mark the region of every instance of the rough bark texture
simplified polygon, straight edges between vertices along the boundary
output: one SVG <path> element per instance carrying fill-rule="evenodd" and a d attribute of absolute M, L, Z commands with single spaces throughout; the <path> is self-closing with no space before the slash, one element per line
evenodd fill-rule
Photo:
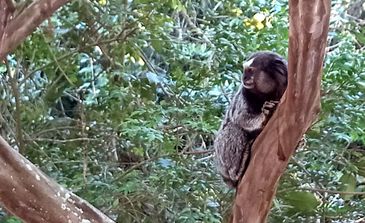
<path fill-rule="evenodd" d="M 7 24 L 9 18 L 9 14 L 13 13 L 14 11 L 14 6 L 12 2 L 13 1 L 7 0 L 0 0 L 0 39 L 1 41 L 4 31 L 4 30 Z M 0 46 L 1 48 L 1 43 Z M 1 60 L 1 56 L 0 58 Z"/>
<path fill-rule="evenodd" d="M 10 0 L 0 0 L 0 60 L 4 58 L 7 54 L 16 48 L 27 36 L 33 32 L 35 28 L 39 26 L 43 21 L 49 17 L 59 8 L 66 3 L 70 0 L 41 0 L 35 1 L 21 12 L 19 12 L 20 14 L 15 15 L 16 11 L 12 5 Z"/>
<path fill-rule="evenodd" d="M 320 109 L 320 87 L 321 75 L 328 31 L 330 12 L 330 0 L 289 0 L 290 25 L 289 32 L 289 48 L 288 61 L 289 65 L 288 80 L 288 87 L 277 110 L 261 134 L 256 140 L 252 149 L 253 154 L 248 168 L 238 188 L 232 215 L 232 222 L 253 223 L 258 223 L 266 221 L 277 186 L 280 177 L 285 170 L 289 160 L 302 136 L 310 126 L 316 117 Z"/>
<path fill-rule="evenodd" d="M 28 223 L 90 223 L 112 223 L 114 222 L 101 212 L 85 201 L 48 178 L 35 166 L 13 149 L 0 136 L 0 204 L 8 211 Z"/>

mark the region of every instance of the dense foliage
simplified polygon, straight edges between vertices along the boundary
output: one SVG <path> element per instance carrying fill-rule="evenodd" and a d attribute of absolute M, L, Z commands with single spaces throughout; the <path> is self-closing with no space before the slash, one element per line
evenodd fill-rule
<path fill-rule="evenodd" d="M 228 215 L 234 192 L 225 187 L 215 170 L 212 155 L 212 141 L 229 100 L 239 83 L 244 58 L 256 50 L 271 50 L 286 56 L 288 41 L 288 2 L 283 0 L 269 1 L 255 0 L 219 1 L 215 0 L 187 1 L 172 0 L 166 1 L 139 0 L 131 1 L 103 0 L 89 2 L 81 0 L 69 3 L 34 32 L 7 60 L 7 65 L 0 65 L 1 119 L 1 135 L 16 148 L 51 177 L 84 198 L 119 222 L 221 222 Z M 323 222 L 349 222 L 364 217 L 365 203 L 364 194 L 340 192 L 365 192 L 365 59 L 364 18 L 348 15 L 348 2 L 334 0 L 328 51 L 324 65 L 322 101 L 322 113 L 306 137 L 307 144 L 297 152 L 283 178 L 273 205 L 270 222 L 314 222 L 319 219 Z M 13 218 L 4 217 L 3 222 L 14 222 Z"/>

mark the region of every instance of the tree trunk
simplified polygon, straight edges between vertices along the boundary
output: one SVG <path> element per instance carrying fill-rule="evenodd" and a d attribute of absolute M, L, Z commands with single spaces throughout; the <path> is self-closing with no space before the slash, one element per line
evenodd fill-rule
<path fill-rule="evenodd" d="M 113 221 L 87 202 L 46 177 L 40 170 L 8 145 L 2 137 L 0 137 L 0 204 L 8 211 L 28 223 L 113 223 Z"/>
<path fill-rule="evenodd" d="M 280 177 L 284 172 L 289 160 L 302 136 L 311 125 L 320 110 L 320 82 L 329 24 L 330 10 L 330 0 L 289 0 L 289 6 L 290 26 L 289 30 L 288 77 L 288 87 L 275 113 L 263 131 L 256 140 L 252 148 L 252 157 L 247 170 L 237 190 L 235 202 L 233 207 L 232 222 L 236 223 L 240 222 L 245 223 L 258 223 L 266 221 L 277 186 Z"/>

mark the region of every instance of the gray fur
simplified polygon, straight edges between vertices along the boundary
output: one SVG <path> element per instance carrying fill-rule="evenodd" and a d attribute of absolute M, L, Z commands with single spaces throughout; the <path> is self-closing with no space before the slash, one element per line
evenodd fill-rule
<path fill-rule="evenodd" d="M 247 73 L 251 72 L 255 83 L 253 89 L 243 84 L 245 80 L 243 80 L 239 89 L 233 98 L 223 120 L 214 142 L 217 166 L 219 171 L 227 185 L 231 187 L 236 187 L 243 175 L 247 167 L 250 158 L 251 146 L 258 134 L 260 133 L 275 109 L 278 102 L 286 87 L 287 73 L 286 61 L 276 54 L 269 52 L 260 52 L 253 55 L 250 59 L 248 66 L 254 68 L 254 72 L 248 69 Z M 273 71 L 269 70 L 273 65 Z M 276 64 L 279 58 L 279 65 Z M 246 74 L 246 79 L 250 74 Z M 258 109 L 252 107 L 260 107 Z M 284 74 L 285 78 L 282 78 Z"/>

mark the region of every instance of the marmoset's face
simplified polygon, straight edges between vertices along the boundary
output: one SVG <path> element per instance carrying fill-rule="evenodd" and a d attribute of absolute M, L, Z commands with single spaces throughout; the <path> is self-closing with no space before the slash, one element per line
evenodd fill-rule
<path fill-rule="evenodd" d="M 244 73 L 242 81 L 243 87 L 250 92 L 263 95 L 276 93 L 278 90 L 281 98 L 282 93 L 285 91 L 287 83 L 287 66 L 285 60 L 273 53 L 265 52 L 259 52 L 250 57 L 248 61 L 243 64 Z"/>

